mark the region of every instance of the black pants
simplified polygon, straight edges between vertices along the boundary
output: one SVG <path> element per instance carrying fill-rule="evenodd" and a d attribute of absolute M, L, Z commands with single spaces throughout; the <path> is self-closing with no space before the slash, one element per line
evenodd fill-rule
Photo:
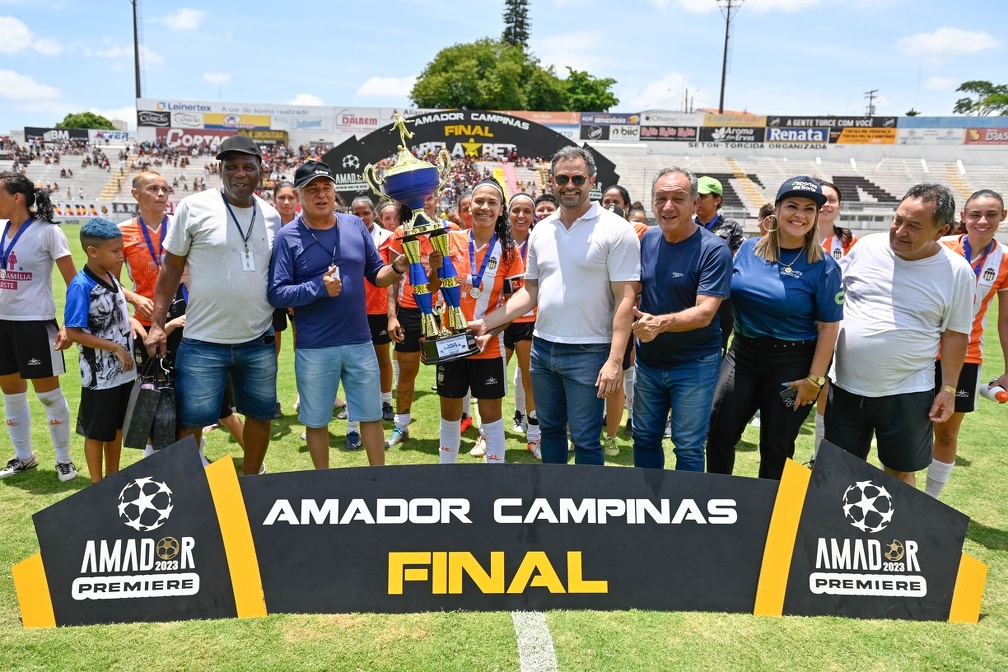
<path fill-rule="evenodd" d="M 782 383 L 803 379 L 808 376 L 816 344 L 815 340 L 794 343 L 772 339 L 746 339 L 736 334 L 721 368 L 715 391 L 707 443 L 707 469 L 709 473 L 731 474 L 734 466 L 736 445 L 756 410 L 760 411 L 759 478 L 780 479 L 786 459 L 793 457 L 796 437 L 813 404 L 793 409 L 785 406 L 781 399 Z"/>

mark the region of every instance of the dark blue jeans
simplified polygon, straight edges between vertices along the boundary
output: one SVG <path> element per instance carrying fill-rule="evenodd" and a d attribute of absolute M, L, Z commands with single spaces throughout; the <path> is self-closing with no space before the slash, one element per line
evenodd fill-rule
<path fill-rule="evenodd" d="M 570 344 L 556 343 L 533 337 L 530 364 L 530 374 L 541 433 L 542 463 L 564 463 L 568 462 L 567 427 L 575 447 L 575 463 L 580 464 L 605 464 L 600 438 L 605 400 L 598 398 L 596 382 L 600 371 L 610 352 L 610 344 Z"/>

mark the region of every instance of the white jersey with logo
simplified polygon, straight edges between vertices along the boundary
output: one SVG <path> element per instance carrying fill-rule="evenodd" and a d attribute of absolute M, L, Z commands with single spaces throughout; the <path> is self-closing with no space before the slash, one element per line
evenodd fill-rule
<path fill-rule="evenodd" d="M 53 294 L 52 277 L 55 261 L 70 254 L 66 236 L 58 226 L 50 222 L 36 219 L 24 230 L 9 256 L 5 277 L 0 282 L 0 319 L 20 321 L 49 320 L 54 319 L 56 310 Z M 9 248 L 13 238 L 10 234 L 3 242 L 5 253 Z"/>

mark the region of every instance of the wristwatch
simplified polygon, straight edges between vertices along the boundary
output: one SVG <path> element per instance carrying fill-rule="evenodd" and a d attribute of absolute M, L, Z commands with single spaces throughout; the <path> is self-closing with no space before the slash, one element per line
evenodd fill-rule
<path fill-rule="evenodd" d="M 806 380 L 821 389 L 826 383 L 826 378 L 822 376 L 815 376 L 810 374 L 806 379 Z"/>

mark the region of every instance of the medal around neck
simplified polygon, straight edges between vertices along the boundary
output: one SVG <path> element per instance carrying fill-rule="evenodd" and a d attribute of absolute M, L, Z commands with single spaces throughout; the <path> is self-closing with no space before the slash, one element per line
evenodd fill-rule
<path fill-rule="evenodd" d="M 403 225 L 402 246 L 409 263 L 409 275 L 416 303 L 421 312 L 421 360 L 428 365 L 460 359 L 479 352 L 473 332 L 469 330 L 460 306 L 461 292 L 456 270 L 448 252 L 448 233 L 441 222 L 426 215 L 421 207 L 431 194 L 441 193 L 450 175 L 451 157 L 444 149 L 439 153 L 436 165 L 418 159 L 408 149 L 407 140 L 414 136 L 406 127 L 407 120 L 396 114 L 394 127 L 400 133 L 397 161 L 380 176 L 374 164 L 368 164 L 363 171 L 364 179 L 376 194 L 404 204 L 411 210 L 411 216 Z M 421 262 L 421 240 L 428 237 L 432 247 L 443 255 L 442 267 L 438 271 L 445 308 L 439 320 L 435 318 L 428 276 Z"/>

